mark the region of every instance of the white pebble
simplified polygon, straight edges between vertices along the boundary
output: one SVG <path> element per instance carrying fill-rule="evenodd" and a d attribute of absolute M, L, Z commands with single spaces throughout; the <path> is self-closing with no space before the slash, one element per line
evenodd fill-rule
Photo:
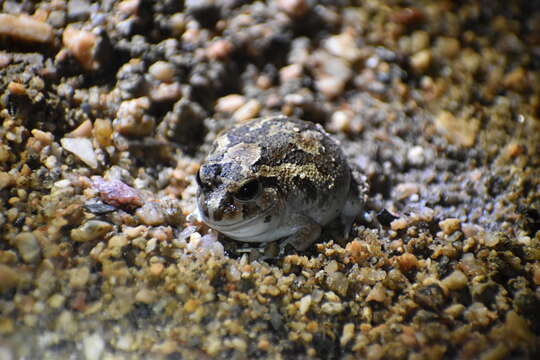
<path fill-rule="evenodd" d="M 96 169 L 98 165 L 97 158 L 90 140 L 86 138 L 61 138 L 61 144 L 64 149 L 72 153 L 92 169 Z"/>
<path fill-rule="evenodd" d="M 423 147 L 419 146 L 415 146 L 408 150 L 407 157 L 408 161 L 413 165 L 414 165 L 418 166 L 423 164 L 425 160 L 424 151 Z"/>
<path fill-rule="evenodd" d="M 105 347 L 105 343 L 103 339 L 100 335 L 96 333 L 86 337 L 84 337 L 83 342 L 83 349 L 84 355 L 86 360 L 100 360 Z"/>

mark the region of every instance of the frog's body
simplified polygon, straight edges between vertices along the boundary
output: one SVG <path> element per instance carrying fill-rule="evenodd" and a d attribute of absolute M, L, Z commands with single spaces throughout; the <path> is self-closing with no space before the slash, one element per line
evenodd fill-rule
<path fill-rule="evenodd" d="M 364 195 L 353 177 L 345 156 L 335 141 L 318 125 L 302 120 L 280 116 L 259 118 L 236 126 L 217 137 L 213 148 L 197 174 L 199 186 L 198 199 L 198 208 L 204 223 L 233 239 L 248 242 L 267 242 L 283 238 L 299 250 L 303 250 L 319 237 L 322 227 L 340 215 L 348 231 L 355 216 L 362 212 Z"/>

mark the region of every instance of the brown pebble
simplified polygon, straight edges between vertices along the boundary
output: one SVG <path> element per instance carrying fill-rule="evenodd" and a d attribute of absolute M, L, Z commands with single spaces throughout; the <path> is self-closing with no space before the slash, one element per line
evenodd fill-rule
<path fill-rule="evenodd" d="M 21 278 L 19 272 L 9 266 L 0 263 L 0 294 L 15 287 L 19 284 Z"/>
<path fill-rule="evenodd" d="M 461 225 L 461 221 L 459 219 L 455 218 L 449 218 L 439 222 L 439 226 L 443 232 L 447 235 L 449 235 L 460 229 Z"/>
<path fill-rule="evenodd" d="M 390 224 L 391 229 L 395 231 L 397 231 L 405 229 L 408 225 L 408 223 L 406 219 L 400 218 L 399 219 L 393 220 Z"/>
<path fill-rule="evenodd" d="M 429 67 L 431 64 L 432 59 L 432 55 L 431 50 L 427 49 L 425 49 L 416 53 L 410 58 L 410 62 L 411 66 L 416 72 L 420 74 L 425 72 Z"/>
<path fill-rule="evenodd" d="M 158 296 L 158 294 L 153 290 L 145 288 L 143 288 L 136 293 L 135 298 L 136 301 L 141 302 L 147 304 L 151 304 L 155 301 Z"/>
<path fill-rule="evenodd" d="M 225 112 L 232 113 L 234 112 L 244 105 L 246 101 L 244 96 L 237 94 L 232 94 L 224 96 L 218 99 L 215 106 L 215 110 L 221 112 Z"/>
<path fill-rule="evenodd" d="M 418 194 L 419 190 L 420 190 L 418 184 L 412 183 L 400 183 L 395 187 L 395 191 L 396 197 L 399 200 L 403 200 L 408 198 L 413 195 Z"/>
<path fill-rule="evenodd" d="M 99 65 L 94 58 L 94 51 L 97 41 L 96 37 L 92 32 L 76 29 L 74 26 L 70 25 L 64 29 L 62 40 L 63 44 L 78 61 L 85 70 L 97 70 Z"/>
<path fill-rule="evenodd" d="M 358 263 L 362 261 L 363 261 L 369 257 L 369 249 L 367 244 L 357 240 L 352 240 L 354 241 L 350 242 L 346 245 L 346 249 L 345 249 L 349 256 L 352 261 L 353 262 Z"/>
<path fill-rule="evenodd" d="M 0 35 L 15 38 L 23 41 L 47 43 L 52 41 L 54 37 L 53 29 L 50 25 L 43 21 L 38 20 L 25 14 L 18 15 L 0 14 Z"/>
<path fill-rule="evenodd" d="M 176 82 L 174 83 L 161 83 L 157 86 L 152 88 L 149 95 L 150 99 L 154 102 L 171 102 L 177 100 L 181 98 L 182 92 L 181 85 Z"/>
<path fill-rule="evenodd" d="M 457 118 L 451 113 L 443 110 L 435 119 L 436 130 L 451 143 L 453 143 L 467 147 L 473 146 L 476 140 L 477 133 L 479 129 L 480 123 L 476 118 Z"/>
<path fill-rule="evenodd" d="M 237 110 L 233 113 L 232 117 L 235 122 L 243 122 L 251 119 L 256 117 L 259 113 L 262 107 L 259 101 L 255 99 L 251 99 Z"/>
<path fill-rule="evenodd" d="M 192 312 L 196 311 L 200 305 L 200 301 L 196 299 L 189 299 L 184 305 L 184 310 L 191 313 Z"/>
<path fill-rule="evenodd" d="M 384 287 L 379 283 L 378 282 L 371 290 L 367 296 L 366 299 L 367 302 L 372 301 L 383 303 L 386 299 L 386 292 Z"/>
<path fill-rule="evenodd" d="M 512 90 L 520 92 L 528 88 L 527 74 L 526 70 L 522 67 L 518 67 L 507 74 L 506 74 L 502 82 L 504 86 Z"/>
<path fill-rule="evenodd" d="M 16 82 L 12 81 L 8 84 L 7 89 L 11 94 L 16 95 L 25 95 L 26 93 L 26 89 L 24 85 L 18 82 Z"/>
<path fill-rule="evenodd" d="M 155 276 L 159 276 L 163 271 L 164 269 L 164 265 L 161 263 L 154 263 L 150 265 L 150 273 Z"/>
<path fill-rule="evenodd" d="M 95 120 L 93 128 L 95 138 L 100 145 L 104 147 L 112 145 L 112 136 L 113 130 L 111 121 L 107 119 L 101 119 L 99 118 Z"/>
<path fill-rule="evenodd" d="M 418 267 L 418 261 L 415 255 L 410 253 L 405 253 L 401 255 L 394 258 L 396 260 L 399 267 L 402 271 L 406 272 L 414 268 Z"/>
<path fill-rule="evenodd" d="M 277 0 L 277 4 L 279 8 L 292 17 L 300 17 L 304 15 L 309 10 L 309 6 L 306 0 Z"/>
<path fill-rule="evenodd" d="M 149 66 L 148 72 L 156 79 L 168 83 L 172 82 L 175 72 L 174 66 L 170 63 L 165 61 L 158 61 Z"/>
<path fill-rule="evenodd" d="M 257 344 L 257 346 L 260 350 L 264 351 L 268 351 L 270 349 L 271 343 L 266 339 L 260 339 Z"/>
<path fill-rule="evenodd" d="M 442 280 L 441 285 L 445 288 L 452 291 L 453 290 L 458 290 L 463 288 L 468 285 L 467 284 L 468 280 L 466 275 L 462 272 L 458 270 L 456 270 Z"/>
<path fill-rule="evenodd" d="M 92 133 L 93 127 L 92 123 L 90 120 L 86 120 L 83 122 L 76 128 L 72 131 L 70 133 L 66 134 L 66 137 L 72 138 L 83 137 L 90 137 Z"/>
<path fill-rule="evenodd" d="M 39 243 L 36 237 L 33 233 L 29 232 L 23 232 L 18 234 L 15 238 L 15 244 L 19 252 L 19 254 L 22 258 L 24 262 L 29 263 L 36 263 L 40 259 L 41 255 L 41 248 Z"/>
<path fill-rule="evenodd" d="M 0 171 L 0 190 L 14 185 L 15 183 L 14 179 L 9 173 Z"/>
<path fill-rule="evenodd" d="M 488 309 L 483 303 L 475 302 L 467 308 L 464 313 L 464 318 L 474 326 L 486 326 L 490 324 L 493 320 L 497 318 L 496 314 Z"/>
<path fill-rule="evenodd" d="M 283 83 L 300 78 L 303 72 L 303 66 L 300 64 L 291 64 L 281 68 L 279 71 L 280 81 Z"/>
<path fill-rule="evenodd" d="M 505 147 L 505 154 L 507 158 L 512 159 L 524 153 L 526 148 L 522 145 L 514 142 L 512 142 Z"/>
<path fill-rule="evenodd" d="M 33 129 L 31 132 L 34 137 L 44 145 L 50 145 L 53 141 L 54 139 L 54 135 L 50 132 L 42 131 L 38 129 Z"/>
<path fill-rule="evenodd" d="M 224 39 L 220 39 L 210 44 L 206 50 L 206 56 L 210 59 L 223 59 L 230 55 L 233 49 L 233 47 L 230 41 Z"/>
<path fill-rule="evenodd" d="M 416 24 L 424 20 L 425 17 L 423 11 L 417 8 L 405 8 L 396 11 L 391 14 L 391 21 L 401 24 L 406 25 Z"/>

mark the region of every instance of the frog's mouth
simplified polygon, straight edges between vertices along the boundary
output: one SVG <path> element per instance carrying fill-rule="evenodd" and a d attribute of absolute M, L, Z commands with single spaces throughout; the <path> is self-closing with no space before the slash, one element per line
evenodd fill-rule
<path fill-rule="evenodd" d="M 210 227 L 233 239 L 249 242 L 259 242 L 262 240 L 257 240 L 257 236 L 268 231 L 272 222 L 265 222 L 264 218 L 268 216 L 275 208 L 277 204 L 273 204 L 256 216 L 252 217 L 252 218 L 240 220 L 233 223 L 216 222 L 209 219 L 200 212 L 202 220 Z"/>

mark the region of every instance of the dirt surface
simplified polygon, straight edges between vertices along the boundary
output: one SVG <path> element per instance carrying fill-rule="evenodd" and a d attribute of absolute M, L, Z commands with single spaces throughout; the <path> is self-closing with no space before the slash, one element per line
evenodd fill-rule
<path fill-rule="evenodd" d="M 0 12 L 0 358 L 171 359 L 355 359 L 468 359 L 539 358 L 540 346 L 540 5 L 530 1 L 424 1 L 413 7 L 402 1 L 350 3 L 346 1 L 283 0 L 256 2 L 238 0 L 116 1 L 59 0 L 43 2 L 1 1 Z M 306 252 L 272 256 L 273 246 L 255 248 L 223 238 L 194 219 L 196 187 L 194 176 L 218 132 L 239 121 L 280 113 L 320 123 L 340 141 L 351 162 L 367 176 L 370 187 L 367 215 L 359 217 L 348 240 L 332 227 Z"/>

